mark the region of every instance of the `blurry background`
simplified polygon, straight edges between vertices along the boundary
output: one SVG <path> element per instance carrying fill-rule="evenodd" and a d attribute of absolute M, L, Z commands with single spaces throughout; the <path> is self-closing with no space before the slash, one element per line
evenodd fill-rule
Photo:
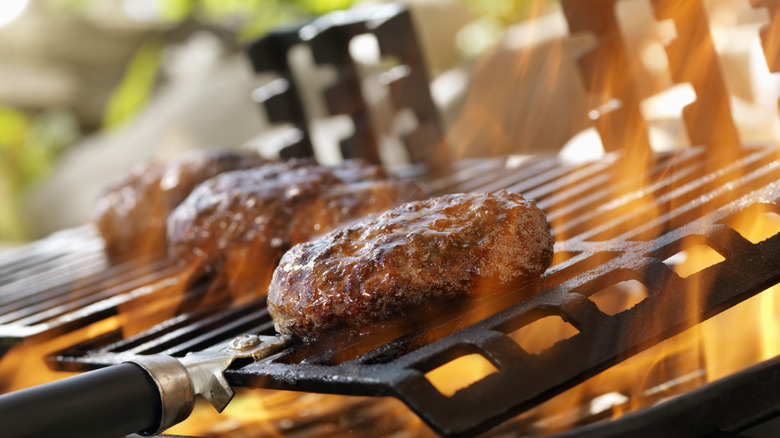
<path fill-rule="evenodd" d="M 259 37 L 275 25 L 353 6 L 350 0 L 5 0 L 0 3 L 0 243 L 33 239 L 61 227 L 76 225 L 87 220 L 89 206 L 102 185 L 137 162 L 156 157 L 164 158 L 186 149 L 210 147 L 238 147 L 260 133 L 265 127 L 262 111 L 249 97 L 257 82 L 240 51 L 242 45 Z M 439 16 L 429 24 L 447 40 L 448 50 L 440 50 L 431 60 L 439 72 L 461 62 L 463 55 L 451 39 L 460 27 L 478 15 L 491 16 L 496 12 L 482 9 L 488 5 L 434 1 L 425 6 Z M 524 16 L 520 0 L 508 10 L 497 11 L 500 17 Z"/>
<path fill-rule="evenodd" d="M 253 73 L 240 48 L 277 25 L 336 10 L 366 6 L 367 2 L 341 0 L 5 0 L 0 3 L 0 247 L 9 246 L 88 221 L 90 206 L 104 186 L 138 162 L 154 158 L 165 159 L 192 148 L 264 148 L 270 130 L 261 106 L 251 100 L 252 90 L 268 79 Z M 602 153 L 598 136 L 590 126 L 588 95 L 575 59 L 595 42 L 592 35 L 571 35 L 557 0 L 409 0 L 426 59 L 434 100 L 439 107 L 449 146 L 457 157 L 513 153 L 561 153 L 591 157 Z M 707 0 L 705 4 L 731 98 L 731 105 L 742 143 L 774 141 L 780 137 L 777 113 L 778 80 L 768 72 L 758 38 L 758 28 L 769 19 L 766 10 L 751 8 L 749 0 Z M 685 146 L 687 142 L 679 111 L 696 96 L 690 86 L 671 82 L 663 42 L 675 36 L 674 24 L 654 21 L 649 0 L 623 0 L 616 10 L 630 53 L 654 150 Z"/>

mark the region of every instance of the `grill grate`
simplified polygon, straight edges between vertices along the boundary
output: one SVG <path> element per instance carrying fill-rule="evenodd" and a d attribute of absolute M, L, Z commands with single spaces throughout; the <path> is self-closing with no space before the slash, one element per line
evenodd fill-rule
<path fill-rule="evenodd" d="M 616 155 L 585 164 L 570 164 L 554 158 L 468 160 L 428 182 L 430 194 L 506 188 L 535 197 L 550 219 L 556 239 L 556 262 L 541 279 L 525 286 L 523 291 L 500 291 L 457 314 L 424 321 L 410 321 L 391 332 L 372 338 L 348 339 L 336 345 L 325 341 L 292 347 L 263 362 L 236 365 L 225 374 L 232 385 L 317 392 L 398 397 L 440 434 L 459 435 L 480 432 L 569 388 L 633 354 L 674 335 L 780 281 L 780 235 L 753 244 L 727 225 L 732 217 L 756 206 L 779 213 L 780 161 L 776 148 L 749 148 L 727 166 L 708 173 L 704 148 L 693 148 L 678 153 L 657 155 L 647 173 L 612 184 L 613 176 L 629 165 Z M 261 300 L 232 310 L 212 308 L 185 314 L 125 340 L 116 332 L 79 344 L 49 358 L 53 366 L 74 371 L 121 362 L 135 355 L 163 353 L 179 356 L 206 348 L 217 348 L 243 333 L 273 334 L 273 326 Z M 492 363 L 498 371 L 448 397 L 443 395 L 426 379 L 424 374 L 458 357 L 477 352 Z M 580 332 L 535 355 L 525 351 L 510 337 L 511 332 L 549 315 L 558 315 Z M 624 280 L 636 280 L 647 288 L 649 297 L 627 310 L 608 316 L 588 297 Z M 726 260 L 683 279 L 663 262 L 679 251 L 703 243 L 718 251 Z M 693 283 L 705 285 L 706 297 L 689 295 Z M 521 297 L 538 292 L 524 301 Z"/>
<path fill-rule="evenodd" d="M 110 266 L 103 251 L 103 241 L 93 227 L 85 226 L 56 233 L 44 239 L 3 253 L 0 259 L 0 357 L 9 348 L 22 341 L 43 341 L 116 315 L 123 304 L 151 296 L 173 286 L 176 274 L 182 271 L 173 262 L 165 260 L 133 260 Z M 190 288 L 186 300 L 196 300 L 203 292 L 202 288 Z"/>
<path fill-rule="evenodd" d="M 6 297 L 19 290 L 29 291 L 34 284 L 42 287 L 63 282 L 104 269 L 106 264 L 102 251 L 102 242 L 92 227 L 81 227 L 55 233 L 49 237 L 23 247 L 12 249 L 0 254 L 0 296 Z"/>

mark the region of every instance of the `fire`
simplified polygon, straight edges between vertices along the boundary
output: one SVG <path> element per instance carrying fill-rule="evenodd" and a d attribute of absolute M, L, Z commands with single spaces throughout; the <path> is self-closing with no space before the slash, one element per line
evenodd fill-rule
<path fill-rule="evenodd" d="M 616 238 L 678 206 L 659 203 L 662 197 L 646 190 L 642 196 L 632 198 L 634 190 L 651 186 L 655 179 L 648 177 L 654 151 L 701 143 L 712 147 L 715 152 L 704 156 L 705 173 L 717 173 L 736 158 L 738 129 L 728 115 L 731 111 L 727 80 L 720 73 L 717 45 L 709 33 L 718 34 L 722 22 L 691 30 L 711 13 L 699 0 L 687 2 L 655 1 L 656 10 L 633 1 L 652 25 L 642 25 L 639 34 L 627 37 L 628 53 L 606 35 L 590 35 L 590 40 L 608 48 L 591 53 L 599 62 L 575 64 L 574 50 L 559 38 L 567 33 L 561 16 L 537 16 L 518 33 L 536 44 L 534 48 L 506 43 L 480 59 L 464 109 L 446 139 L 461 158 L 485 153 L 485 147 L 522 153 L 543 145 L 547 153 L 590 125 L 598 131 L 603 148 L 624 150 L 635 164 L 618 168 L 603 184 L 617 186 L 619 209 L 628 212 L 642 210 L 637 219 L 589 236 L 597 240 Z M 618 364 L 508 422 L 506 428 L 536 435 L 566 430 L 583 422 L 615 418 L 729 375 L 780 353 L 780 299 L 777 285 L 717 315 Z M 264 424 L 257 436 L 277 435 L 301 421 L 302 413 L 319 412 L 319 422 L 331 417 L 326 412 L 343 412 L 363 403 L 363 399 L 308 394 L 298 395 L 242 391 L 241 403 L 226 412 L 228 429 L 239 424 Z M 494 372 L 496 368 L 480 355 L 471 353 L 425 374 L 427 379 L 446 396 Z M 552 315 L 509 335 L 526 351 L 537 354 L 560 340 L 577 335 L 577 329 Z M 640 282 L 628 279 L 589 297 L 603 313 L 612 315 L 631 308 L 648 296 L 648 291 Z M 780 232 L 780 215 L 750 208 L 726 223 L 754 244 Z M 725 259 L 709 245 L 689 246 L 665 262 L 683 279 Z M 217 417 L 206 407 L 195 412 L 196 419 L 172 429 L 172 433 L 194 434 L 215 433 Z M 577 79 L 566 75 L 584 70 L 589 94 L 569 85 Z M 524 100 L 524 83 L 541 76 L 532 88 L 544 101 Z M 573 216 L 551 214 L 553 229 L 562 229 Z M 583 229 L 574 227 L 555 233 L 558 242 L 574 236 Z M 403 427 L 415 426 L 410 435 L 431 433 L 419 422 L 411 421 Z M 683 292 L 703 298 L 708 291 L 701 284 Z M 387 408 L 397 418 L 409 418 L 409 411 Z M 575 255 L 556 253 L 555 265 Z M 292 407 L 288 410 L 275 404 L 282 399 Z M 626 18 L 625 10 L 614 11 L 617 18 Z M 775 130 L 765 127 L 756 131 L 771 134 Z M 670 107 L 677 118 L 670 124 Z M 626 23 L 614 31 L 625 33 Z M 669 190 L 684 186 L 684 180 Z M 661 169 L 661 176 L 673 169 Z M 688 51 L 678 50 L 687 44 Z"/>
<path fill-rule="evenodd" d="M 555 2 L 536 1 L 525 2 L 530 18 L 509 30 L 500 44 L 481 54 L 470 81 L 468 94 L 456 121 L 446 136 L 446 142 L 458 158 L 477 157 L 509 151 L 516 154 L 531 153 L 551 153 L 563 146 L 570 138 L 588 126 L 586 96 L 580 86 L 574 54 L 580 44 L 572 44 L 564 38 L 567 32 L 564 16 L 553 12 L 559 7 Z"/>
<path fill-rule="evenodd" d="M 404 436 L 426 438 L 436 436 L 402 402 L 392 398 L 355 397 L 267 390 L 248 390 L 239 388 L 235 399 L 220 415 L 207 403 L 199 400 L 190 419 L 167 430 L 166 434 L 179 434 L 187 436 L 232 437 L 238 436 L 258 438 L 288 436 L 386 436 L 405 431 Z"/>
<path fill-rule="evenodd" d="M 534 435 L 560 432 L 584 423 L 612 419 L 649 406 L 729 375 L 776 356 L 780 351 L 777 340 L 780 335 L 780 318 L 776 317 L 780 309 L 780 284 L 769 288 L 753 297 L 719 314 L 616 365 L 506 423 L 502 428 Z M 754 208 L 748 208 L 738 216 L 727 220 L 727 224 L 752 243 L 757 243 L 780 232 L 780 216 L 758 203 Z M 687 277 L 725 259 L 721 255 L 706 245 L 695 245 L 667 261 L 681 277 Z M 603 312 L 611 314 L 626 310 L 648 295 L 641 283 L 628 281 L 618 284 L 621 293 L 612 292 L 596 300 L 597 293 L 590 297 Z M 533 353 L 540 351 L 535 345 L 548 345 L 577 333 L 561 334 L 561 330 L 551 330 L 549 325 L 545 330 L 529 331 L 514 339 L 526 350 Z M 704 296 L 707 290 L 696 290 L 701 285 L 695 285 L 692 289 L 677 292 Z"/>
<path fill-rule="evenodd" d="M 427 373 L 425 376 L 443 395 L 451 396 L 458 390 L 471 384 L 498 370 L 491 363 L 479 354 L 470 354 L 458 358 L 450 362 Z"/>
<path fill-rule="evenodd" d="M 651 10 L 645 2 L 641 12 L 653 22 L 625 41 L 628 50 L 611 39 L 613 34 L 591 34 L 585 38 L 596 48 L 577 58 L 575 48 L 562 39 L 567 31 L 563 13 L 542 16 L 541 2 L 532 2 L 533 19 L 518 33 L 538 44 L 531 50 L 519 50 L 508 41 L 480 60 L 464 109 L 446 141 L 463 157 L 484 152 L 485 146 L 517 153 L 557 147 L 588 127 L 598 132 L 602 150 L 622 150 L 634 165 L 618 167 L 601 183 L 615 188 L 615 212 L 624 213 L 640 211 L 636 218 L 592 233 L 583 240 L 600 241 L 616 238 L 676 207 L 649 190 L 636 195 L 672 169 L 662 169 L 652 177 L 653 150 L 669 148 L 668 141 L 659 147 L 659 138 L 718 147 L 705 157 L 705 174 L 725 168 L 735 157 L 739 131 L 726 114 L 731 110 L 726 78 L 720 74 L 717 46 L 708 28 L 692 30 L 708 13 L 701 1 L 660 1 Z M 558 432 L 585 422 L 616 418 L 726 376 L 780 354 L 780 284 L 635 355 L 509 421 L 504 427 L 534 435 Z M 390 434 L 404 429 L 409 436 L 428 436 L 433 433 L 398 400 L 238 389 L 236 398 L 221 415 L 201 399 L 190 419 L 166 432 L 172 434 L 220 436 L 278 436 L 286 434 L 336 435 L 347 432 L 368 435 Z M 189 266 L 178 273 L 137 290 L 138 299 L 121 305 L 119 316 L 44 343 L 14 347 L 0 362 L 0 394 L 64 376 L 47 370 L 42 356 L 121 326 L 128 336 L 172 315 L 178 308 L 195 267 Z M 497 371 L 481 354 L 469 354 L 428 372 L 425 377 L 443 394 L 448 395 Z M 524 350 L 534 355 L 579 332 L 555 314 L 524 327 L 508 335 Z M 780 216 L 759 204 L 724 222 L 753 244 L 780 233 Z M 615 315 L 642 302 L 650 293 L 639 281 L 627 279 L 588 297 L 604 314 Z M 686 278 L 725 259 L 709 245 L 688 246 L 665 262 L 680 278 Z M 568 226 L 569 221 L 593 212 L 556 214 L 554 201 L 541 199 L 550 208 L 551 222 L 559 243 L 573 237 L 602 218 L 594 213 L 586 225 Z M 542 98 L 521 100 L 528 77 L 543 78 L 531 90 Z M 200 303 L 207 303 L 222 299 L 222 289 L 212 288 Z M 700 284 L 680 293 L 706 297 L 706 285 Z M 672 128 L 667 127 L 670 106 L 680 113 Z M 682 93 L 662 96 L 657 93 L 675 84 Z M 554 265 L 576 255 L 557 252 Z M 675 44 L 688 44 L 690 51 L 675 50 Z M 592 25 L 585 17 L 578 25 L 585 29 Z M 615 18 L 626 17 L 623 10 L 615 10 Z M 610 31 L 626 32 L 626 23 Z M 245 254 L 239 254 L 237 262 L 248 263 Z M 582 30 L 569 23 L 572 33 Z M 653 96 L 652 105 L 641 102 Z M 668 189 L 680 189 L 684 181 Z M 635 78 L 646 77 L 647 85 Z"/>
<path fill-rule="evenodd" d="M 43 359 L 50 354 L 118 328 L 119 324 L 117 318 L 110 318 L 69 333 L 61 335 L 43 342 L 37 342 L 33 339 L 21 343 L 11 348 L 0 360 L 0 394 L 6 393 L 49 382 L 61 379 L 76 373 L 58 372 L 50 370 Z"/>
<path fill-rule="evenodd" d="M 195 264 L 190 263 L 176 268 L 174 272 L 156 273 L 151 274 L 155 279 L 148 284 L 136 288 L 126 293 L 126 300 L 117 306 L 120 324 L 124 336 L 128 337 L 140 332 L 156 324 L 171 318 L 181 311 L 188 301 L 185 294 L 189 291 L 191 295 L 195 295 L 190 288 L 194 272 L 196 268 Z"/>

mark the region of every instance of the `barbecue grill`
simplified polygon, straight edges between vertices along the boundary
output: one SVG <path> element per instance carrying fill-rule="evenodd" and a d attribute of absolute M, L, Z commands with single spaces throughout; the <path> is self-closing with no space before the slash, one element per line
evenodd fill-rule
<path fill-rule="evenodd" d="M 148 326 L 130 336 L 120 327 L 47 356 L 51 368 L 81 372 L 146 358 L 173 357 L 185 362 L 219 356 L 231 350 L 248 350 L 225 369 L 222 390 L 245 387 L 371 396 L 393 396 L 404 402 L 438 434 L 456 436 L 473 435 L 499 426 L 498 431 L 521 431 L 531 420 L 521 414 L 618 363 L 684 331 L 780 282 L 780 237 L 775 235 L 753 243 L 732 225 L 745 214 L 780 213 L 780 151 L 773 145 L 735 147 L 735 137 L 713 135 L 734 128 L 722 110 L 722 82 L 708 104 L 684 113 L 692 139 L 701 134 L 703 145 L 666 153 L 644 153 L 647 160 L 640 172 L 626 173 L 647 144 L 640 141 L 627 148 L 613 147 L 616 120 L 643 124 L 629 103 L 595 124 L 611 153 L 597 160 L 574 164 L 558 157 L 508 157 L 461 160 L 435 169 L 424 162 L 433 155 L 411 140 L 407 145 L 418 163 L 399 169 L 399 175 L 424 182 L 429 196 L 460 192 L 506 189 L 536 200 L 548 217 L 556 240 L 554 265 L 539 279 L 516 290 L 496 290 L 469 308 L 454 308 L 437 315 L 389 322 L 387 329 L 365 337 L 346 336 L 303 344 L 278 346 L 256 361 L 252 350 L 275 333 L 263 298 L 235 308 L 228 299 L 198 306 L 209 284 L 185 285 L 172 318 L 150 317 Z M 100 240 L 90 227 L 61 232 L 0 258 L 0 337 L 7 348 L 17 342 L 42 340 L 117 315 L 123 304 L 150 297 L 167 288 L 180 287 L 180 269 L 167 260 L 132 261 L 109 267 L 102 255 Z M 657 405 L 613 421 L 595 424 L 567 432 L 563 436 L 667 436 L 727 436 L 780 414 L 771 386 L 780 376 L 777 357 Z M 411 26 L 407 11 L 393 7 L 370 15 L 333 16 L 299 28 L 272 34 L 248 49 L 258 70 L 273 68 L 286 75 L 287 87 L 259 93 L 273 120 L 290 122 L 301 132 L 281 151 L 286 157 L 311 152 L 311 141 L 288 67 L 278 54 L 305 40 L 329 49 L 321 62 L 335 62 L 346 56 L 333 54 L 350 37 L 367 31 L 399 33 L 382 26 Z M 622 48 L 613 23 L 599 6 L 592 15 L 579 13 L 581 2 L 570 0 L 563 5 L 573 31 L 596 28 L 602 48 L 582 58 L 583 73 L 596 76 L 593 62 Z M 495 372 L 447 396 L 425 375 L 462 356 L 479 354 L 493 366 Z M 550 316 L 558 316 L 577 333 L 538 352 L 523 347 L 516 332 Z M 714 249 L 724 260 L 685 277 L 674 271 L 668 259 L 701 244 Z M 624 282 L 640 283 L 646 293 L 635 304 L 612 313 L 595 298 L 605 292 L 619 295 Z M 338 89 L 358 99 L 353 71 Z M 667 2 L 655 2 L 659 16 L 681 19 Z M 702 43 L 706 32 L 679 33 L 680 40 Z M 628 87 L 611 98 L 638 103 Z M 437 128 L 424 128 L 426 142 L 442 139 Z M 717 85 L 718 71 L 705 79 L 687 79 L 702 84 Z M 376 143 L 369 142 L 364 158 L 377 158 Z M 394 86 L 419 91 L 419 82 L 404 83 L 402 79 Z M 703 130 L 701 120 L 718 120 L 717 129 Z M 361 140 L 342 143 L 342 151 L 347 155 Z M 39 414 L 32 410 L 19 423 L 34 421 Z M 430 114 L 429 100 L 425 98 L 419 114 Z M 712 154 L 726 149 L 728 162 Z M 273 53 L 277 64 L 257 56 Z M 334 103 L 333 113 L 350 112 Z M 682 59 L 672 56 L 669 63 L 673 65 Z M 398 92 L 406 97 L 420 93 Z"/>

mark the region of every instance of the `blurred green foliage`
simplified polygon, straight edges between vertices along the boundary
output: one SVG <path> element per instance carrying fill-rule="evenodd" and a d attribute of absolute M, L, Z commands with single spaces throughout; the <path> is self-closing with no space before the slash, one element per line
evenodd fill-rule
<path fill-rule="evenodd" d="M 161 19 L 170 22 L 180 22 L 192 19 L 232 26 L 238 40 L 249 40 L 258 37 L 279 23 L 297 18 L 330 12 L 351 6 L 354 0 L 159 0 Z M 154 89 L 155 79 L 160 68 L 164 46 L 159 40 L 143 45 L 130 61 L 122 80 L 116 87 L 107 103 L 103 118 L 103 126 L 110 129 L 120 126 L 132 119 L 148 100 Z M 84 7 L 87 0 L 60 0 L 65 2 L 72 8 Z"/>
<path fill-rule="evenodd" d="M 496 20 L 506 25 L 520 22 L 536 14 L 548 4 L 552 2 L 551 0 L 464 0 L 476 16 L 486 19 Z"/>
<path fill-rule="evenodd" d="M 0 106 L 0 240 L 20 240 L 30 237 L 23 218 L 21 205 L 24 193 L 37 181 L 49 172 L 58 154 L 79 138 L 78 124 L 73 115 L 62 111 L 49 111 L 42 114 L 30 114 L 12 108 Z M 210 23 L 232 32 L 238 42 L 245 42 L 259 37 L 276 25 L 350 7 L 359 0 L 156 0 L 161 22 L 174 24 L 188 22 Z M 103 116 L 103 127 L 109 129 L 121 126 L 135 117 L 153 94 L 166 44 L 161 40 L 153 40 L 143 45 L 128 62 L 125 73 L 107 102 Z M 480 28 L 496 30 L 543 12 L 556 0 L 456 0 L 464 3 L 482 22 L 491 24 Z M 99 8 L 100 0 L 43 0 L 61 12 L 89 15 L 92 8 Z M 467 37 L 475 41 L 474 34 Z"/>
<path fill-rule="evenodd" d="M 13 108 L 0 106 L 0 240 L 23 240 L 31 237 L 22 213 L 21 205 L 24 193 L 28 190 L 41 178 L 49 173 L 52 165 L 57 156 L 65 147 L 73 142 L 78 134 L 77 124 L 73 117 L 66 112 L 54 110 L 34 116 L 30 116 Z"/>
<path fill-rule="evenodd" d="M 145 44 L 140 48 L 130 61 L 122 79 L 109 98 L 103 116 L 103 127 L 108 128 L 116 128 L 131 120 L 144 105 L 152 94 L 157 74 L 160 68 L 163 49 L 162 42 L 154 41 Z"/>
<path fill-rule="evenodd" d="M 350 7 L 356 0 L 158 0 L 163 19 L 172 22 L 176 22 L 193 19 L 229 26 L 234 30 L 239 40 L 244 41 L 258 37 L 274 26 L 282 22 L 321 14 Z"/>
<path fill-rule="evenodd" d="M 258 37 L 274 26 L 282 22 L 346 8 L 352 5 L 354 0 L 157 0 L 162 20 L 175 23 L 187 20 L 205 21 L 231 27 L 239 41 L 250 40 Z M 111 129 L 122 125 L 132 119 L 148 100 L 154 89 L 155 81 L 161 65 L 164 46 L 159 40 L 143 45 L 129 62 L 123 78 L 112 93 L 107 103 L 103 118 L 103 127 Z M 74 10 L 88 6 L 89 0 L 61 0 L 66 8 Z"/>
<path fill-rule="evenodd" d="M 19 146 L 25 142 L 26 134 L 30 128 L 26 117 L 12 109 L 0 107 L 0 240 L 17 240 L 22 238 L 24 234 L 24 224 L 18 213 L 18 196 L 20 184 L 17 167 L 19 151 Z"/>
<path fill-rule="evenodd" d="M 25 220 L 23 204 L 26 192 L 38 181 L 49 173 L 59 153 L 77 140 L 80 134 L 75 116 L 65 110 L 55 110 L 35 114 L 0 105 L 0 241 L 19 241 L 33 238 Z M 162 21 L 174 24 L 187 21 L 210 23 L 234 32 L 238 41 L 246 41 L 260 36 L 274 26 L 286 21 L 307 17 L 351 6 L 354 0 L 157 0 Z M 153 95 L 166 44 L 160 40 L 153 40 L 141 46 L 128 63 L 124 74 L 106 103 L 102 125 L 104 129 L 118 128 L 133 119 Z M 100 0 L 44 0 L 51 7 L 60 12 L 78 15 L 90 15 L 93 8 L 100 8 Z"/>

